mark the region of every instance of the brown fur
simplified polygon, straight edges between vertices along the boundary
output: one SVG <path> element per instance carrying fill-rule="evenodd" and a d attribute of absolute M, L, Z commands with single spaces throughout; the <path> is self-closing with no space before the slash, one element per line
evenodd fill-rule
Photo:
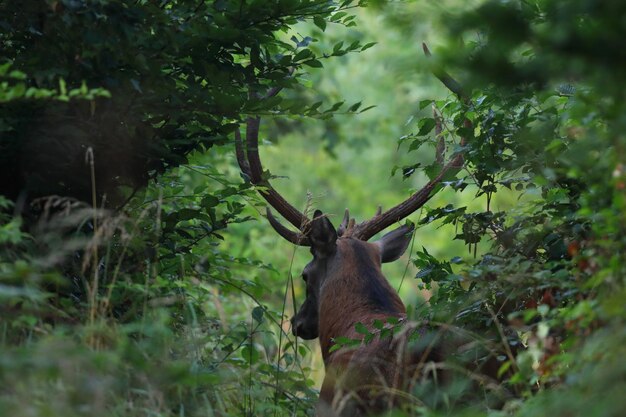
<path fill-rule="evenodd" d="M 341 336 L 353 339 L 362 339 L 363 335 L 355 332 L 355 325 L 360 322 L 374 333 L 378 332 L 372 325 L 377 318 L 382 321 L 390 317 L 404 319 L 406 311 L 403 303 L 383 275 L 380 266 L 380 251 L 375 244 L 347 238 L 339 238 L 337 242 L 337 254 L 320 291 L 319 337 L 326 370 L 326 375 L 320 394 L 320 401 L 317 412 L 318 416 L 354 416 L 363 415 L 367 412 L 379 412 L 389 407 L 394 400 L 390 393 L 400 388 L 401 365 L 397 359 L 397 346 L 390 337 L 384 339 L 376 338 L 368 344 L 364 344 L 354 349 L 342 348 L 330 353 L 333 339 Z M 378 307 L 365 297 L 359 295 L 366 294 L 369 286 L 373 285 L 375 279 L 383 296 L 387 297 L 392 311 L 376 312 Z M 365 253 L 365 257 L 356 255 L 358 251 Z"/>

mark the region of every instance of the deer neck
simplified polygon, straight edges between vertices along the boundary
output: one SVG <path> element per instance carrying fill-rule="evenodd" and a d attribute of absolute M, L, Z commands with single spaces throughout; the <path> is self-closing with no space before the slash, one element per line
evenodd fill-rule
<path fill-rule="evenodd" d="M 356 323 L 361 323 L 369 329 L 374 330 L 373 324 L 375 320 L 384 320 L 390 317 L 400 318 L 406 316 L 406 308 L 395 291 L 390 285 L 378 268 L 365 274 L 352 273 L 339 275 L 325 282 L 320 295 L 319 318 L 319 339 L 323 357 L 325 362 L 329 359 L 333 352 L 330 352 L 334 339 L 341 337 L 352 339 L 362 339 L 364 335 L 355 331 Z"/>

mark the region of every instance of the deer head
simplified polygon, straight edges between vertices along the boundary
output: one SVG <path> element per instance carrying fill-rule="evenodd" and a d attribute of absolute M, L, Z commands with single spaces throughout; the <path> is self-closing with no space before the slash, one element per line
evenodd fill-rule
<path fill-rule="evenodd" d="M 388 313 L 392 315 L 404 313 L 404 307 L 393 294 L 381 272 L 381 263 L 394 261 L 402 255 L 410 243 L 413 227 L 404 225 L 389 233 L 373 243 L 355 239 L 345 232 L 345 224 L 341 225 L 338 232 L 329 220 L 321 211 L 317 210 L 310 224 L 309 241 L 313 258 L 305 267 L 302 273 L 302 278 L 306 284 L 306 299 L 291 321 L 293 334 L 307 340 L 317 338 L 319 334 L 320 318 L 320 300 L 326 298 L 323 289 L 331 296 L 340 294 L 342 290 L 349 294 L 360 289 L 350 302 L 353 307 L 364 307 L 370 312 Z M 361 277 L 368 288 L 365 292 L 359 283 L 354 283 L 347 288 L 340 288 L 350 284 L 349 279 L 345 279 L 348 275 Z M 365 301 L 366 305 L 356 306 L 359 297 Z M 359 258 L 356 263 L 354 258 Z M 331 285 L 325 285 L 330 281 Z"/>

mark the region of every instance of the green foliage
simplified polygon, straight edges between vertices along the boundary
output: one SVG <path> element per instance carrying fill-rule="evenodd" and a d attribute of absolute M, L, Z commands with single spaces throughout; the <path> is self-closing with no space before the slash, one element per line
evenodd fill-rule
<path fill-rule="evenodd" d="M 0 413 L 14 415 L 155 415 L 307 415 L 315 396 L 304 360 L 309 350 L 290 339 L 283 328 L 284 308 L 270 307 L 263 299 L 270 286 L 261 279 L 276 276 L 271 267 L 256 260 L 232 255 L 218 245 L 227 227 L 250 219 L 242 210 L 255 193 L 236 176 L 229 176 L 221 153 L 198 165 L 184 165 L 193 152 L 228 145 L 237 122 L 249 115 L 270 112 L 329 117 L 342 103 L 318 111 L 321 104 L 307 109 L 276 98 L 261 98 L 270 87 L 294 87 L 300 78 L 291 76 L 292 68 L 321 67 L 321 60 L 370 47 L 357 42 L 336 46 L 328 53 L 308 49 L 314 38 L 293 32 L 289 27 L 305 18 L 351 27 L 354 17 L 343 11 L 353 5 L 291 0 L 276 3 L 204 2 L 33 1 L 0 3 L 1 47 L 1 194 L 0 240 L 0 310 L 1 314 Z"/>
<path fill-rule="evenodd" d="M 605 89 L 607 84 L 622 85 L 623 74 L 585 45 L 601 35 L 604 44 L 620 41 L 617 32 L 609 36 L 592 22 L 610 22 L 618 2 L 600 8 L 590 7 L 591 2 L 543 2 L 487 3 L 453 21 L 453 36 L 464 35 L 470 40 L 463 50 L 456 46 L 439 52 L 449 58 L 446 66 L 467 70 L 464 84 L 473 86 L 473 93 L 466 102 L 456 99 L 433 102 L 442 115 L 443 136 L 450 144 L 464 137 L 467 175 L 450 184 L 456 190 L 473 190 L 476 197 L 486 196 L 486 211 L 475 212 L 454 206 L 429 211 L 425 222 L 440 221 L 457 225 L 457 237 L 470 247 L 485 239 L 491 240 L 492 249 L 475 261 L 465 260 L 466 266 L 457 269 L 422 252 L 415 261 L 424 284 L 430 289 L 437 282 L 438 290 L 420 316 L 454 324 L 504 342 L 500 375 L 513 371 L 506 380 L 518 397 L 505 405 L 519 415 L 620 415 L 623 371 L 613 360 L 625 352 L 619 341 L 624 330 L 623 309 L 608 307 L 624 304 L 625 248 L 623 166 L 620 155 L 625 143 L 619 131 L 624 122 L 622 91 Z M 491 197 L 505 187 L 520 192 L 520 204 L 513 210 L 492 212 Z M 422 142 L 431 118 L 419 124 L 415 141 Z M 600 344 L 604 346 L 595 360 L 586 355 Z M 601 406 L 602 400 L 618 406 Z M 479 38 L 470 31 L 480 29 Z"/>
<path fill-rule="evenodd" d="M 68 91 L 64 79 L 60 77 L 58 89 L 49 89 L 33 87 L 27 88 L 25 81 L 27 77 L 23 72 L 16 70 L 10 71 L 12 63 L 8 62 L 0 66 L 0 77 L 5 79 L 0 86 L 0 102 L 6 102 L 19 100 L 23 99 L 27 100 L 32 99 L 51 99 L 66 102 L 74 98 L 79 98 L 89 100 L 93 100 L 98 97 L 105 97 L 110 98 L 110 94 L 105 90 L 100 88 L 92 89 L 88 89 L 84 81 L 79 88 Z"/>
<path fill-rule="evenodd" d="M 166 191 L 156 184 L 138 201 L 143 201 L 134 218 L 89 209 L 69 215 L 65 212 L 55 213 L 37 228 L 35 239 L 41 245 L 65 234 L 68 227 L 80 235 L 55 247 L 35 249 L 28 236 L 14 232 L 11 219 L 0 229 L 4 260 L 0 266 L 0 296 L 2 315 L 0 377 L 4 388 L 0 392 L 0 408 L 4 414 L 105 415 L 153 414 L 178 415 L 283 413 L 305 415 L 315 396 L 302 359 L 309 351 L 289 341 L 280 324 L 284 313 L 259 302 L 267 287 L 241 276 L 242 271 L 272 270 L 258 261 L 234 258 L 217 249 L 218 234 L 240 209 L 241 204 L 226 202 L 211 215 L 220 198 L 228 200 L 228 183 L 211 196 L 199 191 L 194 195 L 190 179 L 173 173 Z M 94 234 L 80 228 L 86 223 L 96 226 Z M 208 204 L 203 210 L 193 209 L 193 205 Z M 63 257 L 63 250 L 73 251 L 73 256 Z"/>
<path fill-rule="evenodd" d="M 279 98 L 261 101 L 260 96 L 270 87 L 294 86 L 299 80 L 289 76 L 291 69 L 304 65 L 320 67 L 322 58 L 358 51 L 364 47 L 358 42 L 335 48 L 331 54 L 314 53 L 308 47 L 313 38 L 294 35 L 287 42 L 278 35 L 300 20 L 313 17 L 348 26 L 352 18 L 343 10 L 351 6 L 351 1 L 336 5 L 323 2 L 286 0 L 272 3 L 256 2 L 246 5 L 233 1 L 176 1 L 160 2 L 81 1 L 50 1 L 0 2 L 3 32 L 0 36 L 0 53 L 3 72 L 9 65 L 13 69 L 3 82 L 2 104 L 0 177 L 15 179 L 2 184 L 1 193 L 13 199 L 26 190 L 32 198 L 56 194 L 91 201 L 92 190 L 83 161 L 86 148 L 93 148 L 98 173 L 96 193 L 100 202 L 106 194 L 109 203 L 117 206 L 126 201 L 120 186 L 140 189 L 167 169 L 185 163 L 190 152 L 227 144 L 241 115 L 283 110 Z M 77 94 L 87 100 L 67 101 Z"/>

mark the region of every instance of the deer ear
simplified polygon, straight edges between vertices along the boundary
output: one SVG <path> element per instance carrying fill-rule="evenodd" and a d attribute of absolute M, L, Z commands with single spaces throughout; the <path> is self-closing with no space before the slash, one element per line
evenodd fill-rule
<path fill-rule="evenodd" d="M 332 224 L 324 214 L 320 210 L 316 210 L 311 223 L 311 230 L 309 236 L 312 247 L 317 254 L 327 255 L 335 251 L 336 247 L 337 234 L 336 230 Z"/>
<path fill-rule="evenodd" d="M 382 238 L 374 243 L 379 246 L 381 254 L 381 262 L 383 263 L 395 261 L 405 252 L 411 240 L 414 227 L 412 225 L 404 225 L 384 235 Z"/>

